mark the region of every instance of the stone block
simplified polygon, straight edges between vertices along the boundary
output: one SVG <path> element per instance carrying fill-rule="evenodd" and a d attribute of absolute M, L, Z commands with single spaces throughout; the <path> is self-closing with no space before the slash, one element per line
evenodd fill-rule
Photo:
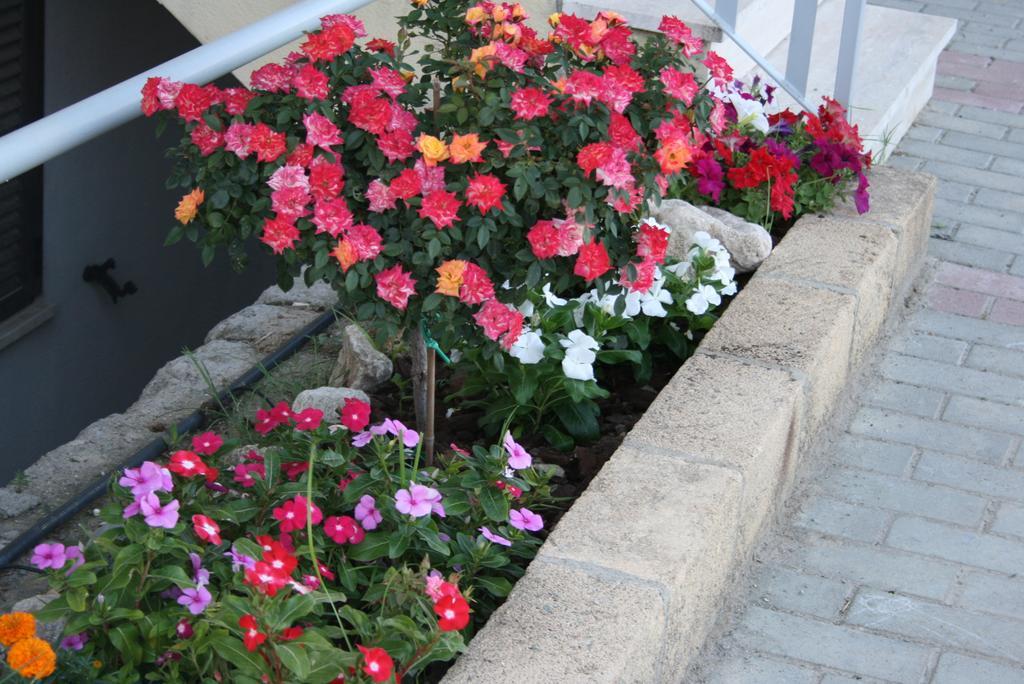
<path fill-rule="evenodd" d="M 748 548 L 786 490 L 795 466 L 795 442 L 799 426 L 798 405 L 802 392 L 801 384 L 784 370 L 759 367 L 735 360 L 698 354 L 687 361 L 662 391 L 624 440 L 624 447 L 674 455 L 680 459 L 729 467 L 743 477 L 743 496 L 741 537 L 744 548 Z"/>
<path fill-rule="evenodd" d="M 288 307 L 254 304 L 239 311 L 217 324 L 208 334 L 205 341 L 224 340 L 251 344 L 256 350 L 263 354 L 269 354 L 282 346 L 298 332 L 316 318 L 317 314 L 312 310 L 294 307 Z"/>
<path fill-rule="evenodd" d="M 858 363 L 877 337 L 893 299 L 893 281 L 899 244 L 893 229 L 887 225 L 868 220 L 810 216 L 797 222 L 760 270 L 759 274 L 780 276 L 824 285 L 854 294 L 858 297 L 853 347 L 853 364 Z"/>
<path fill-rule="evenodd" d="M 259 296 L 256 303 L 261 304 L 279 306 L 290 306 L 320 310 L 324 310 L 334 307 L 338 302 L 338 294 L 329 284 L 319 281 L 310 286 L 306 286 L 302 278 L 296 278 L 291 289 L 286 292 L 276 285 L 268 288 Z"/>
<path fill-rule="evenodd" d="M 718 598 L 726 588 L 735 559 L 741 505 L 742 485 L 740 475 L 730 468 L 686 462 L 672 456 L 625 447 L 618 450 L 561 520 L 537 556 L 543 560 L 558 559 L 602 568 L 614 573 L 632 576 L 664 588 L 667 607 L 665 666 L 668 674 L 682 675 L 691 657 L 699 650 L 718 610 Z M 599 627 L 611 634 L 621 634 L 626 623 L 621 619 Z M 624 502 L 643 502 L 624 520 L 622 507 Z"/>
<path fill-rule="evenodd" d="M 482 682 L 556 682 L 568 684 L 591 684 L 595 682 L 618 682 L 642 684 L 661 681 L 661 651 L 666 632 L 667 609 L 662 586 L 627 575 L 604 571 L 590 566 L 539 559 L 533 561 L 508 598 L 473 639 L 471 648 L 458 659 L 443 680 L 447 684 L 476 684 Z"/>
<path fill-rule="evenodd" d="M 702 342 L 697 354 L 721 354 L 747 359 L 752 363 L 784 368 L 796 372 L 805 382 L 800 445 L 808 443 L 830 414 L 848 378 L 853 337 L 856 299 L 851 295 L 756 275 L 731 304 L 727 314 L 718 321 Z"/>

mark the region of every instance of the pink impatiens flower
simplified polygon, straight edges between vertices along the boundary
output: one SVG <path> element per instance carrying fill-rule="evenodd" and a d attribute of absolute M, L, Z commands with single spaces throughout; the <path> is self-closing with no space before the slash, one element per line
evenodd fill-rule
<path fill-rule="evenodd" d="M 521 445 L 517 443 L 510 433 L 506 433 L 503 445 L 508 455 L 508 466 L 516 470 L 529 468 L 532 464 L 532 457 Z"/>
<path fill-rule="evenodd" d="M 178 522 L 180 502 L 175 499 L 163 505 L 155 494 L 149 493 L 139 499 L 139 509 L 143 515 L 147 524 L 151 527 L 158 527 L 172 530 Z"/>
<path fill-rule="evenodd" d="M 542 529 L 544 524 L 542 517 L 526 508 L 517 509 L 512 509 L 509 513 L 509 521 L 512 527 L 520 530 L 529 531 L 538 531 Z"/>
<path fill-rule="evenodd" d="M 508 547 L 512 546 L 512 541 L 493 532 L 488 527 L 482 527 L 478 529 L 484 537 L 489 541 L 493 543 Z"/>
<path fill-rule="evenodd" d="M 33 565 L 39 569 L 44 570 L 49 568 L 56 569 L 62 568 L 65 564 L 67 559 L 64 545 L 59 543 L 46 543 L 35 546 L 31 560 Z"/>
<path fill-rule="evenodd" d="M 422 517 L 430 514 L 435 508 L 435 504 L 440 506 L 441 496 L 436 489 L 413 483 L 408 489 L 399 489 L 395 497 L 395 505 L 398 512 L 409 515 L 414 518 Z"/>
<path fill-rule="evenodd" d="M 376 507 L 374 496 L 368 495 L 363 495 L 355 508 L 354 515 L 365 530 L 373 531 L 382 521 L 382 515 Z"/>

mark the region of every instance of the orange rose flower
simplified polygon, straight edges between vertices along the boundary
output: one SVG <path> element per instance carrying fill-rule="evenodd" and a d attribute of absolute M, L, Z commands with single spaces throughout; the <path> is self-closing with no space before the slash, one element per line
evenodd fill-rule
<path fill-rule="evenodd" d="M 435 270 L 439 273 L 436 292 L 443 295 L 457 297 L 459 296 L 459 290 L 463 283 L 463 277 L 466 267 L 466 262 L 461 260 L 447 260 Z"/>
<path fill-rule="evenodd" d="M 492 43 L 484 46 L 473 49 L 470 56 L 470 60 L 475 66 L 475 72 L 481 78 L 485 77 L 487 72 L 491 68 L 492 62 L 496 57 L 496 46 Z"/>
<path fill-rule="evenodd" d="M 183 224 L 187 224 L 194 220 L 198 213 L 198 207 L 205 201 L 205 193 L 201 188 L 197 188 L 182 197 L 174 213 L 176 219 Z"/>
<path fill-rule="evenodd" d="M 347 273 L 347 270 L 358 261 L 358 256 L 354 246 L 349 240 L 345 239 L 338 242 L 337 247 L 331 252 L 331 256 L 335 257 L 339 263 L 343 271 Z"/>
<path fill-rule="evenodd" d="M 9 646 L 21 640 L 35 636 L 36 630 L 36 622 L 34 617 L 31 613 L 16 612 L 0 615 L 0 645 Z"/>
<path fill-rule="evenodd" d="M 50 644 L 44 640 L 37 637 L 30 637 L 19 641 L 9 648 L 7 656 L 7 663 L 10 668 L 25 678 L 43 679 L 53 674 L 56 668 L 56 656 Z"/>
<path fill-rule="evenodd" d="M 459 164 L 469 162 L 482 162 L 481 153 L 486 147 L 488 143 L 479 141 L 478 134 L 474 133 L 462 135 L 455 134 L 449 146 L 450 159 L 454 163 Z"/>
<path fill-rule="evenodd" d="M 449 158 L 449 151 L 447 145 L 437 137 L 424 134 L 421 134 L 417 140 L 417 148 L 420 151 L 427 166 L 435 166 L 440 162 Z"/>
<path fill-rule="evenodd" d="M 668 174 L 676 173 L 685 167 L 692 157 L 692 151 L 685 141 L 678 139 L 666 141 L 656 152 L 654 156 L 659 163 L 663 173 Z"/>

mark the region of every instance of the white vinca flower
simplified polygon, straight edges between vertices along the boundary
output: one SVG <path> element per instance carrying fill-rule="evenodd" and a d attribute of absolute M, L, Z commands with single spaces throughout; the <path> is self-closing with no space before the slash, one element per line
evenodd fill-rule
<path fill-rule="evenodd" d="M 552 308 L 566 304 L 567 300 L 559 297 L 552 292 L 550 283 L 545 283 L 542 289 L 542 293 L 544 297 L 546 305 L 550 308 Z"/>
<path fill-rule="evenodd" d="M 522 332 L 520 336 L 510 348 L 509 353 L 512 357 L 517 358 L 521 363 L 530 365 L 538 363 L 543 359 L 545 346 L 541 337 L 537 332 L 527 328 Z"/>
<path fill-rule="evenodd" d="M 599 343 L 581 330 L 574 330 L 569 333 L 567 339 L 560 340 L 560 344 L 565 348 L 565 356 L 562 363 L 563 372 L 569 378 L 583 381 L 594 380 L 593 364 L 596 359 L 596 352 L 600 347 Z"/>
<path fill-rule="evenodd" d="M 720 241 L 710 236 L 710 234 L 704 231 L 696 231 L 693 236 L 693 243 L 697 246 L 709 251 L 716 252 L 722 251 L 724 248 Z"/>
<path fill-rule="evenodd" d="M 694 294 L 686 300 L 686 308 L 694 314 L 699 315 L 706 313 L 711 306 L 718 306 L 721 302 L 721 297 L 712 285 L 701 285 L 695 290 Z"/>

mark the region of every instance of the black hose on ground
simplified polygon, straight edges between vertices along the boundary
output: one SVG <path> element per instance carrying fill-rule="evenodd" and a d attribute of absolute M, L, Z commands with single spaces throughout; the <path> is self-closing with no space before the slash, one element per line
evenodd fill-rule
<path fill-rule="evenodd" d="M 0 550 L 0 572 L 17 569 L 26 569 L 26 566 L 16 565 L 15 561 L 31 549 L 45 536 L 71 519 L 108 490 L 111 476 L 107 475 L 98 479 L 46 516 L 37 524 L 17 537 Z M 336 321 L 335 313 L 329 310 L 310 323 L 291 338 L 281 347 L 264 358 L 219 394 L 217 398 L 219 403 L 226 404 L 232 401 L 237 394 L 255 384 L 269 371 L 279 365 L 298 351 L 313 337 L 323 332 Z M 158 437 L 136 452 L 115 470 L 138 467 L 142 462 L 160 457 L 169 446 L 163 438 Z M 200 428 L 206 421 L 205 410 L 201 407 L 176 424 L 177 434 L 186 434 Z"/>

